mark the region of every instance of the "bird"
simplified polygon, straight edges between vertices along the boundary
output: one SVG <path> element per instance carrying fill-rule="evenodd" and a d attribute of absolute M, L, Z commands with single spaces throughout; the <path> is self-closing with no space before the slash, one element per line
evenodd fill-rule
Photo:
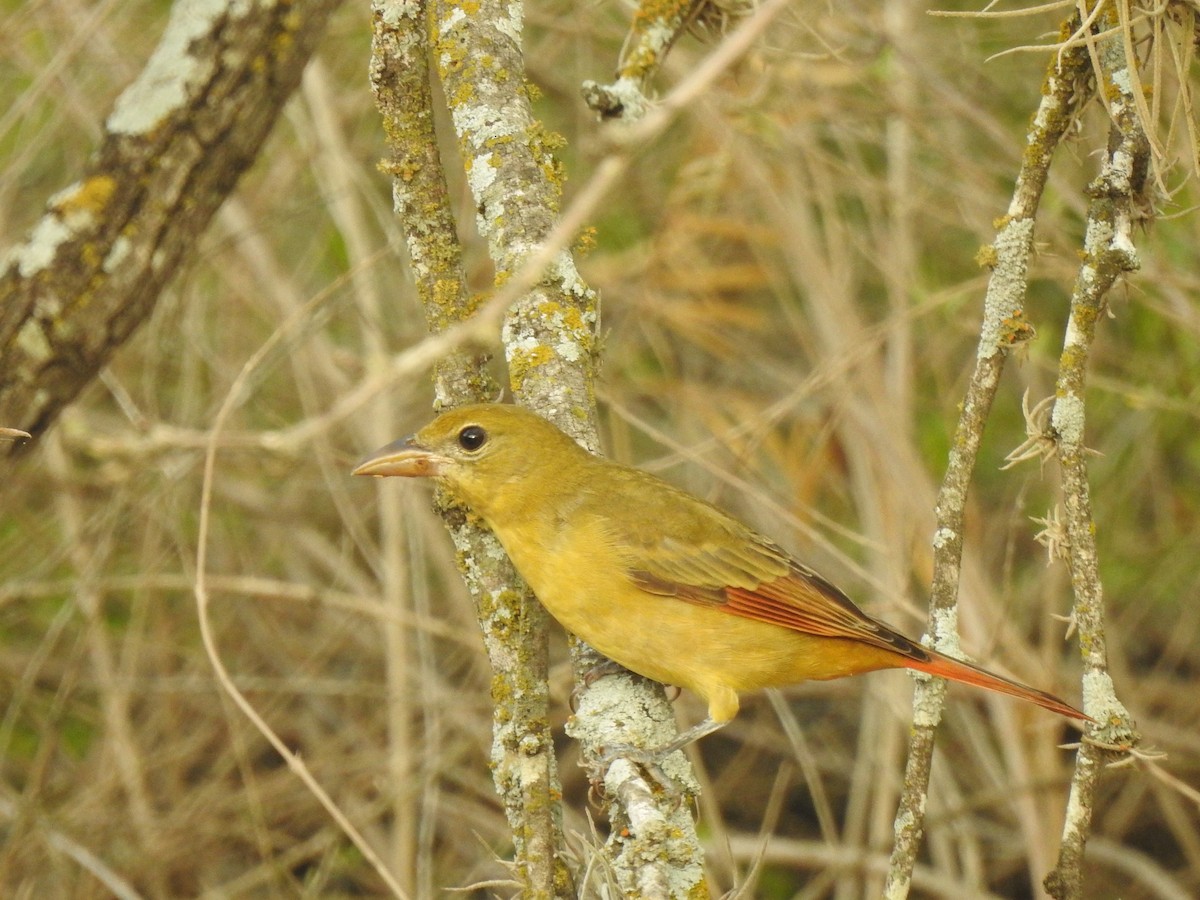
<path fill-rule="evenodd" d="M 904 668 L 1014 696 L 1071 719 L 1090 720 L 1084 713 L 1055 696 L 926 647 L 860 610 L 845 593 L 776 544 L 726 512 L 650 473 L 589 452 L 559 428 L 530 410 L 509 403 L 468 404 L 442 413 L 416 433 L 371 453 L 352 470 L 357 476 L 430 478 L 449 491 L 489 527 L 543 607 L 565 628 L 616 663 L 646 678 L 693 691 L 707 703 L 707 717 L 652 754 L 656 759 L 726 725 L 738 713 L 741 693 L 813 680 L 827 680 L 885 669 Z"/>

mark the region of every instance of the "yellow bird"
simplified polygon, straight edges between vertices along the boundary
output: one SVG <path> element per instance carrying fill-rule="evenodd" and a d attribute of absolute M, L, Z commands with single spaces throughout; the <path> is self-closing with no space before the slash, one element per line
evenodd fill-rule
<path fill-rule="evenodd" d="M 653 755 L 675 749 L 726 724 L 738 713 L 740 692 L 903 667 L 1009 694 L 1075 719 L 1089 718 L 1057 697 L 930 650 L 861 612 L 844 593 L 769 540 L 724 512 L 646 472 L 589 453 L 558 428 L 531 412 L 512 405 L 478 404 L 447 411 L 411 437 L 382 448 L 355 467 L 354 475 L 433 477 L 485 521 L 542 604 L 561 625 L 622 666 L 651 679 L 695 691 L 708 703 L 708 718 Z"/>

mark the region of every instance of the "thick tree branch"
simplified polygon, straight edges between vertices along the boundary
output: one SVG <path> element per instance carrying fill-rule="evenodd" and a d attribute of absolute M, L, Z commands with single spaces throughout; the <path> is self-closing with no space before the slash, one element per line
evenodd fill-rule
<path fill-rule="evenodd" d="M 527 896 L 545 898 L 574 896 L 571 875 L 564 858 L 559 785 L 548 714 L 547 615 L 518 577 L 493 535 L 467 519 L 463 508 L 441 495 L 436 502 L 454 541 L 464 579 L 473 598 L 493 672 L 493 775 L 514 839 L 516 870 Z M 476 312 L 465 283 L 461 252 L 433 120 L 425 4 L 378 0 L 374 4 L 371 79 L 392 154 L 386 167 L 393 177 L 394 207 L 404 226 L 411 267 L 430 331 L 438 334 Z M 494 398 L 499 391 L 487 373 L 485 356 L 458 350 L 439 361 L 435 371 L 436 405 L 440 408 Z"/>
<path fill-rule="evenodd" d="M 477 212 L 477 226 L 487 241 L 498 284 L 510 279 L 552 234 L 560 207 L 562 173 L 553 155 L 557 140 L 532 115 L 524 71 L 520 6 L 486 1 L 468 15 L 458 3 L 432 3 L 433 55 L 446 95 Z M 594 376 L 598 312 L 596 295 L 581 281 L 569 252 L 562 250 L 543 271 L 541 281 L 511 306 L 502 331 L 511 385 L 517 400 L 540 411 L 587 447 L 599 449 L 595 423 Z M 662 818 L 672 823 L 668 832 L 653 835 L 666 841 L 646 844 L 619 803 L 612 810 L 614 834 L 634 835 L 611 849 L 618 881 L 630 890 L 645 882 L 648 870 L 660 870 L 653 882 L 673 885 L 671 896 L 693 896 L 703 885 L 702 866 L 679 868 L 680 858 L 702 859 L 688 805 L 662 800 Z M 647 708 L 668 711 L 658 719 L 671 718 L 661 686 L 621 676 L 628 719 L 643 716 Z M 592 650 L 575 644 L 576 674 L 594 666 L 597 658 Z M 594 755 L 597 747 L 585 744 L 585 754 Z M 682 885 L 681 872 L 692 880 Z"/>
<path fill-rule="evenodd" d="M 106 123 L 105 136 L 80 180 L 51 197 L 44 214 L 23 243 L 11 249 L 0 264 L 0 398 L 0 419 L 37 435 L 46 429 L 152 310 L 157 299 L 240 176 L 257 155 L 287 98 L 293 92 L 338 0 L 299 0 L 291 5 L 262 0 L 237 4 L 182 0 L 174 8 L 164 36 L 142 73 L 119 97 Z"/>
<path fill-rule="evenodd" d="M 488 1 L 468 15 L 458 3 L 432 3 L 433 56 L 449 103 L 463 161 L 476 206 L 478 228 L 487 241 L 499 285 L 509 280 L 552 234 L 560 208 L 562 173 L 553 153 L 558 138 L 546 132 L 532 114 L 524 72 L 520 6 Z M 598 312 L 596 295 L 580 279 L 569 252 L 562 250 L 544 270 L 541 280 L 511 306 L 502 330 L 511 386 L 518 401 L 539 411 L 592 450 L 599 449 L 595 421 L 594 377 Z M 614 848 L 613 861 L 619 881 L 630 889 L 645 880 L 648 870 L 661 870 L 655 882 L 679 884 L 676 863 L 682 856 L 700 860 L 700 848 L 687 805 L 663 800 L 662 819 L 672 822 L 668 840 L 653 846 L 643 843 L 641 833 Z M 670 712 L 661 686 L 621 676 L 628 719 L 642 716 L 647 708 Z M 573 645 L 577 673 L 595 666 L 597 655 L 579 643 Z M 613 831 L 629 835 L 632 823 L 620 804 L 613 804 Z M 669 896 L 693 895 L 704 879 L 701 865 L 688 870 L 692 881 Z M 594 754 L 596 747 L 584 745 L 585 753 Z M 628 853 L 631 845 L 643 853 Z"/>

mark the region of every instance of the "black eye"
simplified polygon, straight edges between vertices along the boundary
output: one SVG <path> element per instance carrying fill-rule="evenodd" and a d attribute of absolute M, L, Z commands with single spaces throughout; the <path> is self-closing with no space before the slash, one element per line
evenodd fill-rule
<path fill-rule="evenodd" d="M 461 447 L 468 451 L 475 451 L 482 447 L 486 442 L 488 438 L 488 434 L 482 427 L 475 425 L 470 425 L 463 428 L 458 435 L 458 441 Z"/>

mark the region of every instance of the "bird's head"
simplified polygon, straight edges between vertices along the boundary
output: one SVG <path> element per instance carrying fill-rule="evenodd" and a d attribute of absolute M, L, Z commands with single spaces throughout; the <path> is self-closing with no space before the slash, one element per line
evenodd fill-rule
<path fill-rule="evenodd" d="M 533 480 L 527 477 L 535 471 L 545 472 L 586 454 L 570 437 L 536 414 L 517 406 L 497 404 L 476 404 L 462 407 L 443 413 L 415 434 L 383 447 L 360 462 L 353 471 L 353 475 L 378 476 L 430 477 L 438 481 L 487 519 L 489 511 L 503 495 L 511 494 L 514 486 L 524 486 L 527 491 Z"/>

